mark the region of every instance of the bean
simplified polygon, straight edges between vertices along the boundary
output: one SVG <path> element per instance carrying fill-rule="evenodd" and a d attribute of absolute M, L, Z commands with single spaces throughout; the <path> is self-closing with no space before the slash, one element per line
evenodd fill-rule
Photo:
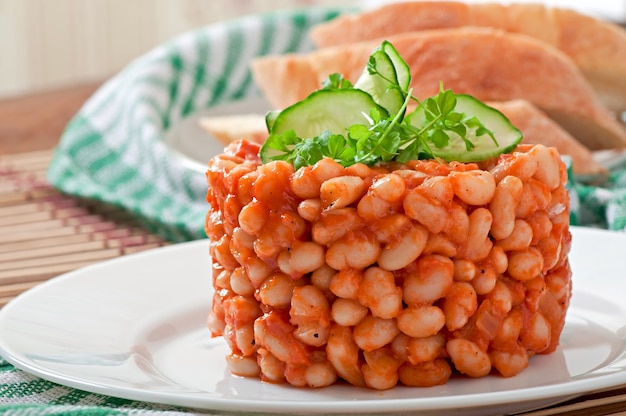
<path fill-rule="evenodd" d="M 358 347 L 365 351 L 371 351 L 382 347 L 390 343 L 400 332 L 396 323 L 395 319 L 383 319 L 368 315 L 354 327 L 353 336 L 355 342 Z"/>
<path fill-rule="evenodd" d="M 397 239 L 399 235 L 403 235 L 412 225 L 412 220 L 405 215 L 401 214 L 394 214 L 380 218 L 371 225 L 378 241 L 382 243 L 389 243 L 392 241 Z"/>
<path fill-rule="evenodd" d="M 539 353 L 547 349 L 551 341 L 551 326 L 547 319 L 540 313 L 537 313 L 531 316 L 526 326 L 522 330 L 520 334 L 520 342 L 527 350 Z"/>
<path fill-rule="evenodd" d="M 447 235 L 441 234 L 429 234 L 426 244 L 423 250 L 422 254 L 436 254 L 441 255 L 445 257 L 452 258 L 457 255 L 457 245 L 450 240 Z"/>
<path fill-rule="evenodd" d="M 289 252 L 289 266 L 292 276 L 296 276 L 298 277 L 311 272 L 321 267 L 325 264 L 325 251 L 323 247 L 313 242 L 307 241 L 294 241 Z"/>
<path fill-rule="evenodd" d="M 395 387 L 398 381 L 398 376 L 397 369 L 403 363 L 387 348 L 381 348 L 371 351 L 365 351 L 363 354 L 366 362 L 361 368 L 365 382 L 367 386 L 379 390 L 385 390 Z"/>
<path fill-rule="evenodd" d="M 527 153 L 523 153 L 518 151 L 510 155 L 509 157 L 505 159 L 504 163 L 500 163 L 491 171 L 497 182 L 506 176 L 511 176 L 516 177 L 524 181 L 526 181 L 534 175 L 537 169 L 538 165 L 536 158 Z M 520 149 L 518 145 L 518 150 Z"/>
<path fill-rule="evenodd" d="M 216 274 L 213 281 L 214 281 L 214 286 L 217 290 L 217 288 L 222 289 L 232 290 L 230 282 L 231 274 L 231 272 L 226 270 L 221 269 L 221 271 Z"/>
<path fill-rule="evenodd" d="M 244 267 L 238 267 L 230 274 L 229 278 L 229 282 L 230 286 L 234 292 L 240 295 L 249 296 L 254 294 L 255 289 L 247 275 L 246 275 Z"/>
<path fill-rule="evenodd" d="M 512 176 L 506 176 L 496 186 L 493 198 L 489 204 L 489 210 L 492 214 L 493 220 L 491 228 L 491 234 L 496 240 L 500 240 L 506 238 L 513 232 L 516 209 L 521 199 L 524 184 L 519 178 Z"/>
<path fill-rule="evenodd" d="M 505 316 L 509 313 L 513 306 L 513 295 L 511 291 L 506 284 L 502 280 L 498 280 L 495 285 L 493 290 L 485 298 L 492 300 L 493 310 L 497 315 Z"/>
<path fill-rule="evenodd" d="M 272 270 L 268 263 L 255 256 L 250 256 L 252 257 L 247 258 L 243 266 L 246 272 L 246 274 L 255 288 L 260 287 L 264 280 L 271 274 Z"/>
<path fill-rule="evenodd" d="M 476 311 L 478 306 L 477 299 L 477 295 L 472 285 L 466 282 L 456 282 L 452 284 L 448 293 L 444 299 L 442 307 L 445 318 L 445 324 L 448 330 L 453 331 L 462 327 L 468 322 L 470 318 Z"/>
<path fill-rule="evenodd" d="M 408 305 L 415 304 L 432 303 L 445 296 L 448 292 L 453 283 L 454 265 L 451 259 L 441 256 L 435 255 L 421 256 L 417 261 L 416 272 L 405 274 L 403 289 L 403 299 Z"/>
<path fill-rule="evenodd" d="M 332 278 L 337 272 L 328 265 L 324 264 L 323 266 L 319 268 L 312 272 L 311 277 L 311 283 L 317 287 L 321 290 L 325 292 L 329 291 Z"/>
<path fill-rule="evenodd" d="M 308 367 L 304 365 L 298 364 L 293 364 L 287 363 L 285 367 L 285 373 L 284 373 L 286 381 L 293 386 L 299 387 L 303 387 L 307 386 L 306 377 L 306 371 Z"/>
<path fill-rule="evenodd" d="M 331 363 L 327 362 L 322 362 L 318 363 L 315 363 L 310 366 L 306 367 L 304 378 L 307 385 L 312 388 L 318 388 L 328 386 L 334 383 L 337 379 L 337 374 Z"/>
<path fill-rule="evenodd" d="M 488 204 L 493 198 L 496 187 L 496 183 L 493 175 L 489 172 L 481 170 L 462 172 L 455 171 L 451 172 L 449 176 L 451 180 L 454 191 L 458 198 L 469 205 L 479 206 Z"/>
<path fill-rule="evenodd" d="M 534 247 L 530 247 L 528 250 L 512 252 L 509 256 L 509 262 L 507 271 L 510 276 L 521 281 L 526 281 L 531 279 L 540 274 L 543 268 L 543 264 L 544 258 L 540 251 Z"/>
<path fill-rule="evenodd" d="M 216 240 L 211 241 L 209 246 L 210 250 L 209 251 L 212 257 L 225 269 L 231 271 L 238 267 L 239 264 L 230 251 L 230 247 L 231 237 L 225 233 L 219 240 L 215 241 Z"/>
<path fill-rule="evenodd" d="M 469 216 L 469 224 L 468 237 L 465 243 L 459 249 L 460 258 L 465 258 L 472 261 L 477 262 L 487 257 L 493 245 L 489 237 L 493 217 L 490 211 L 485 208 L 477 208 Z"/>
<path fill-rule="evenodd" d="M 418 307 L 410 307 L 402 310 L 397 317 L 397 325 L 400 330 L 411 337 L 427 337 L 432 336 L 438 333 L 444 325 L 446 320 L 444 313 L 438 306 L 420 306 Z"/>
<path fill-rule="evenodd" d="M 465 208 L 464 208 L 459 204 L 453 202 L 447 206 L 449 218 L 447 224 L 447 225 L 443 231 L 448 239 L 456 244 L 465 244 L 469 231 L 469 217 Z"/>
<path fill-rule="evenodd" d="M 516 218 L 528 218 L 532 213 L 536 212 L 538 208 L 536 200 L 531 188 L 529 184 L 526 181 L 523 185 L 522 194 L 521 192 L 520 200 L 515 211 Z"/>
<path fill-rule="evenodd" d="M 367 188 L 364 180 L 357 176 L 341 176 L 339 177 L 332 178 L 323 182 L 320 189 L 320 198 L 324 208 L 331 209 L 344 208 L 358 200 L 359 200 Z"/>
<path fill-rule="evenodd" d="M 349 231 L 358 228 L 362 225 L 362 221 L 354 208 L 342 208 L 323 212 L 319 220 L 312 225 L 312 238 L 314 242 L 323 245 L 327 245 L 335 241 L 343 236 Z"/>
<path fill-rule="evenodd" d="M 364 229 L 351 231 L 331 244 L 326 252 L 326 263 L 331 267 L 337 270 L 342 270 L 350 268 L 363 269 L 377 261 L 381 252 L 381 248 L 373 232 Z"/>
<path fill-rule="evenodd" d="M 242 208 L 242 206 L 234 195 L 229 195 L 225 198 L 223 211 L 224 215 L 224 220 L 223 224 L 224 228 L 224 232 L 232 235 L 233 230 L 238 226 L 238 216 Z"/>
<path fill-rule="evenodd" d="M 396 175 L 403 179 L 407 190 L 415 188 L 422 184 L 429 176 L 422 172 L 417 171 L 410 169 L 399 169 L 392 172 Z"/>
<path fill-rule="evenodd" d="M 394 206 L 389 202 L 381 198 L 376 196 L 372 193 L 368 192 L 362 197 L 357 206 L 358 214 L 361 217 L 369 221 L 373 221 L 386 216 L 396 213 Z"/>
<path fill-rule="evenodd" d="M 551 202 L 552 198 L 552 194 L 549 186 L 539 181 L 534 179 L 530 179 L 527 183 L 531 190 L 535 199 L 537 206 L 536 210 L 540 210 L 539 211 L 547 209 Z"/>
<path fill-rule="evenodd" d="M 382 175 L 375 180 L 370 188 L 371 192 L 373 195 L 386 201 L 392 203 L 400 201 L 404 195 L 406 188 L 404 180 L 398 175 L 391 173 L 392 174 Z"/>
<path fill-rule="evenodd" d="M 244 206 L 252 202 L 254 197 L 254 184 L 258 176 L 258 172 L 255 170 L 245 174 L 237 181 L 237 185 L 236 194 L 238 199 L 242 206 Z"/>
<path fill-rule="evenodd" d="M 222 302 L 223 300 L 220 293 L 225 291 L 215 291 L 212 298 L 211 307 L 210 313 L 207 320 L 207 326 L 210 331 L 212 336 L 216 337 L 224 334 L 225 322 L 225 315 Z"/>
<path fill-rule="evenodd" d="M 254 331 L 258 346 L 266 349 L 279 360 L 286 363 L 306 365 L 310 365 L 310 360 L 308 352 L 304 344 L 299 341 L 293 334 L 294 327 L 289 323 L 284 321 L 279 314 L 274 311 L 270 311 L 254 321 Z"/>
<path fill-rule="evenodd" d="M 434 361 L 421 363 L 414 365 L 406 363 L 401 366 L 398 371 L 399 379 L 404 385 L 412 387 L 428 387 L 445 384 L 448 380 L 452 372 L 450 367 L 445 359 L 435 359 Z"/>
<path fill-rule="evenodd" d="M 492 249 L 489 255 L 489 259 L 493 265 L 495 273 L 499 275 L 503 274 L 508 268 L 508 257 L 506 253 L 502 247 L 495 245 Z"/>
<path fill-rule="evenodd" d="M 297 210 L 298 214 L 304 219 L 310 222 L 318 221 L 323 208 L 322 203 L 320 199 L 305 199 L 299 203 Z"/>
<path fill-rule="evenodd" d="M 221 211 L 209 211 L 205 217 L 205 223 L 204 227 L 207 235 L 211 240 L 215 240 L 221 238 L 224 233 L 223 221 Z"/>
<path fill-rule="evenodd" d="M 516 344 L 523 326 L 524 318 L 523 314 L 519 308 L 514 308 L 504 319 L 501 326 L 499 327 L 493 340 L 492 341 L 492 345 L 495 349 L 506 350 L 512 345 Z"/>
<path fill-rule="evenodd" d="M 463 339 L 450 339 L 446 345 L 446 349 L 455 367 L 458 371 L 471 377 L 482 377 L 488 374 L 491 369 L 491 363 L 488 355 L 475 344 L 469 340 Z"/>
<path fill-rule="evenodd" d="M 289 188 L 290 179 L 294 171 L 293 165 L 287 162 L 281 161 L 272 161 L 258 167 L 259 174 L 254 185 L 254 194 L 256 199 L 271 207 L 281 203 L 282 197 L 282 193 Z"/>
<path fill-rule="evenodd" d="M 364 273 L 358 292 L 358 300 L 361 305 L 369 308 L 373 316 L 385 319 L 390 319 L 396 316 L 402 310 L 402 289 L 395 284 L 394 274 L 379 267 L 370 267 Z"/>
<path fill-rule="evenodd" d="M 436 199 L 445 204 L 451 203 L 455 195 L 451 178 L 448 176 L 434 176 L 428 178 L 422 183 L 421 188 L 424 193 L 427 197 Z"/>
<path fill-rule="evenodd" d="M 389 270 L 398 270 L 405 267 L 417 259 L 423 251 L 427 241 L 428 236 L 428 232 L 425 228 L 418 224 L 413 223 L 399 239 L 388 243 L 381 252 L 377 260 L 378 264 L 383 268 Z"/>
<path fill-rule="evenodd" d="M 550 190 L 556 189 L 560 184 L 560 170 L 559 170 L 561 162 L 558 153 L 555 148 L 549 148 L 543 145 L 537 145 L 530 150 L 529 154 L 537 160 L 537 170 L 533 176 L 548 186 Z"/>
<path fill-rule="evenodd" d="M 270 276 L 260 285 L 258 295 L 259 298 L 264 305 L 268 305 L 277 308 L 286 308 L 290 306 L 295 286 L 295 282 L 290 277 L 283 273 L 275 273 Z"/>
<path fill-rule="evenodd" d="M 320 187 L 323 182 L 331 178 L 343 175 L 344 169 L 341 165 L 329 158 L 323 158 L 312 166 L 304 167 L 295 172 L 290 182 L 290 188 L 294 194 L 303 199 L 319 198 L 320 192 Z"/>
<path fill-rule="evenodd" d="M 243 356 L 235 354 L 231 354 L 226 356 L 226 362 L 231 372 L 236 375 L 244 377 L 254 377 L 258 376 L 261 371 L 257 361 L 256 357 L 252 356 Z"/>
<path fill-rule="evenodd" d="M 356 301 L 351 299 L 338 298 L 332 303 L 331 312 L 331 317 L 333 321 L 340 325 L 348 327 L 357 325 L 369 312 L 368 308 Z"/>
<path fill-rule="evenodd" d="M 533 237 L 531 241 L 531 245 L 537 245 L 539 241 L 549 236 L 552 230 L 553 225 L 547 213 L 543 211 L 537 211 L 527 218 L 527 222 L 530 226 L 532 230 Z"/>
<path fill-rule="evenodd" d="M 258 363 L 261 370 L 263 380 L 274 383 L 281 383 L 285 381 L 285 377 L 284 376 L 286 364 L 274 356 L 265 348 L 259 348 L 258 353 Z"/>
<path fill-rule="evenodd" d="M 268 209 L 261 201 L 254 201 L 244 206 L 240 212 L 238 218 L 239 225 L 247 233 L 255 236 L 259 234 L 263 228 L 268 217 Z"/>
<path fill-rule="evenodd" d="M 351 329 L 334 323 L 331 328 L 328 341 L 326 347 L 326 352 L 329 362 L 332 364 L 338 375 L 353 385 L 358 386 L 364 386 L 365 382 L 360 369 L 359 360 L 359 348 L 353 338 Z"/>
<path fill-rule="evenodd" d="M 441 333 L 432 336 L 421 338 L 409 338 L 407 345 L 408 354 L 407 359 L 412 365 L 428 362 L 430 362 L 443 355 L 445 352 L 446 337 Z"/>
<path fill-rule="evenodd" d="M 306 166 L 297 170 L 291 179 L 289 185 L 292 192 L 298 197 L 302 199 L 318 199 L 321 182 L 315 176 L 312 172 L 314 166 Z"/>
<path fill-rule="evenodd" d="M 480 262 L 477 266 L 477 274 L 471 283 L 475 290 L 478 295 L 484 295 L 490 292 L 494 288 L 497 281 L 498 276 L 491 262 Z"/>
<path fill-rule="evenodd" d="M 255 341 L 255 336 L 252 321 L 234 330 L 234 342 L 238 350 L 245 356 L 249 356 L 253 354 L 257 349 Z"/>
<path fill-rule="evenodd" d="M 307 345 L 318 347 L 325 345 L 328 340 L 330 329 L 330 307 L 325 296 L 319 289 L 312 285 L 306 285 L 293 288 L 293 295 L 291 300 L 290 317 L 290 324 L 297 326 L 293 333 L 298 340 Z"/>
<path fill-rule="evenodd" d="M 475 277 L 477 273 L 475 263 L 468 260 L 462 259 L 454 259 L 454 280 L 461 282 L 469 282 Z"/>
<path fill-rule="evenodd" d="M 261 315 L 261 311 L 259 305 L 253 297 L 237 295 L 228 298 L 223 301 L 223 304 L 226 324 L 231 326 L 235 330 L 243 327 L 252 322 Z"/>
<path fill-rule="evenodd" d="M 345 169 L 345 174 L 348 175 L 357 176 L 363 179 L 374 176 L 375 172 L 371 170 L 368 166 L 362 163 L 357 163 L 349 166 Z"/>
<path fill-rule="evenodd" d="M 518 344 L 514 344 L 513 349 L 504 351 L 498 350 L 491 350 L 489 356 L 493 366 L 502 376 L 507 377 L 515 376 L 528 367 L 528 361 L 529 359 L 528 354 L 524 348 Z"/>
<path fill-rule="evenodd" d="M 340 298 L 357 300 L 359 288 L 362 278 L 362 272 L 355 269 L 347 269 L 337 272 L 331 279 L 329 288 L 332 293 Z"/>
<path fill-rule="evenodd" d="M 426 197 L 419 188 L 415 188 L 407 193 L 403 205 L 406 215 L 415 220 L 427 228 L 429 232 L 436 234 L 443 231 L 447 227 L 449 216 L 445 205 L 438 200 Z"/>

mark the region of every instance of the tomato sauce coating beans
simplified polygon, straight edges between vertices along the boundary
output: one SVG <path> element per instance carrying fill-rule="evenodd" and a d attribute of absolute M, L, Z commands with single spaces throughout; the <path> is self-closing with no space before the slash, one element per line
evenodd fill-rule
<path fill-rule="evenodd" d="M 508 378 L 524 370 L 533 354 L 553 352 L 558 345 L 571 295 L 569 204 L 566 169 L 556 150 L 540 145 L 519 147 L 513 152 L 482 163 L 440 163 L 436 161 L 413 161 L 405 164 L 355 165 L 345 168 L 328 158 L 294 172 L 293 165 L 280 161 L 260 164 L 257 144 L 239 140 L 210 162 L 207 171 L 209 209 L 204 227 L 210 240 L 214 293 L 208 325 L 213 336 L 224 336 L 232 352 L 226 360 L 233 374 L 304 387 L 322 387 L 340 381 L 381 390 L 398 385 L 427 386 L 445 383 L 454 372 L 477 378 L 494 372 Z"/>

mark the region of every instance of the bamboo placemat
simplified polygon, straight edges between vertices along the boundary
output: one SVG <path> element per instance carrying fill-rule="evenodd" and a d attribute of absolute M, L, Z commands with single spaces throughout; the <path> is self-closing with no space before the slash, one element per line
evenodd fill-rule
<path fill-rule="evenodd" d="M 124 255 L 165 245 L 167 242 L 145 230 L 130 214 L 119 208 L 103 204 L 97 201 L 78 199 L 61 193 L 46 183 L 45 174 L 52 155 L 52 150 L 39 151 L 0 156 L 0 308 L 16 296 L 41 282 L 63 273 L 94 263 Z"/>

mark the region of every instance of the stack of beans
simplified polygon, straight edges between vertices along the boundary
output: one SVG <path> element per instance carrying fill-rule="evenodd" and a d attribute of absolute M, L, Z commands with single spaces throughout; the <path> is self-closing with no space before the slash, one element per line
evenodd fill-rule
<path fill-rule="evenodd" d="M 558 344 L 571 294 L 569 211 L 566 168 L 553 148 L 525 145 L 496 159 L 479 163 L 441 163 L 433 160 L 383 164 L 370 167 L 360 164 L 344 167 L 328 158 L 296 171 L 290 163 L 277 161 L 261 165 L 257 144 L 239 140 L 210 162 L 207 173 L 209 211 L 206 218 L 206 232 L 211 241 L 214 294 L 208 325 L 213 335 L 225 337 L 232 353 L 226 359 L 233 374 L 298 386 L 323 387 L 342 379 L 354 385 L 386 390 L 400 383 L 411 387 L 444 384 L 454 372 L 480 378 L 494 371 L 508 378 L 524 370 L 533 354 L 554 352 Z"/>

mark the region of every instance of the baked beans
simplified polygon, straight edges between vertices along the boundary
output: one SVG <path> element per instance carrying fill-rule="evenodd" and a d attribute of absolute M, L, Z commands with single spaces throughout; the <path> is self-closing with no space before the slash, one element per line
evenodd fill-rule
<path fill-rule="evenodd" d="M 508 378 L 526 369 L 533 354 L 553 352 L 557 346 L 571 295 L 569 208 L 565 169 L 556 150 L 543 146 L 520 146 L 513 152 L 482 163 L 441 163 L 433 160 L 344 167 L 329 158 L 295 171 L 287 162 L 260 163 L 257 144 L 239 140 L 209 162 L 207 200 L 210 206 L 205 223 L 212 259 L 214 295 L 207 323 L 213 336 L 224 336 L 231 352 L 226 361 L 233 374 L 302 387 L 318 388 L 342 381 L 383 391 L 399 384 L 410 386 L 431 386 L 445 383 L 454 372 L 474 378 L 496 373 Z"/>

